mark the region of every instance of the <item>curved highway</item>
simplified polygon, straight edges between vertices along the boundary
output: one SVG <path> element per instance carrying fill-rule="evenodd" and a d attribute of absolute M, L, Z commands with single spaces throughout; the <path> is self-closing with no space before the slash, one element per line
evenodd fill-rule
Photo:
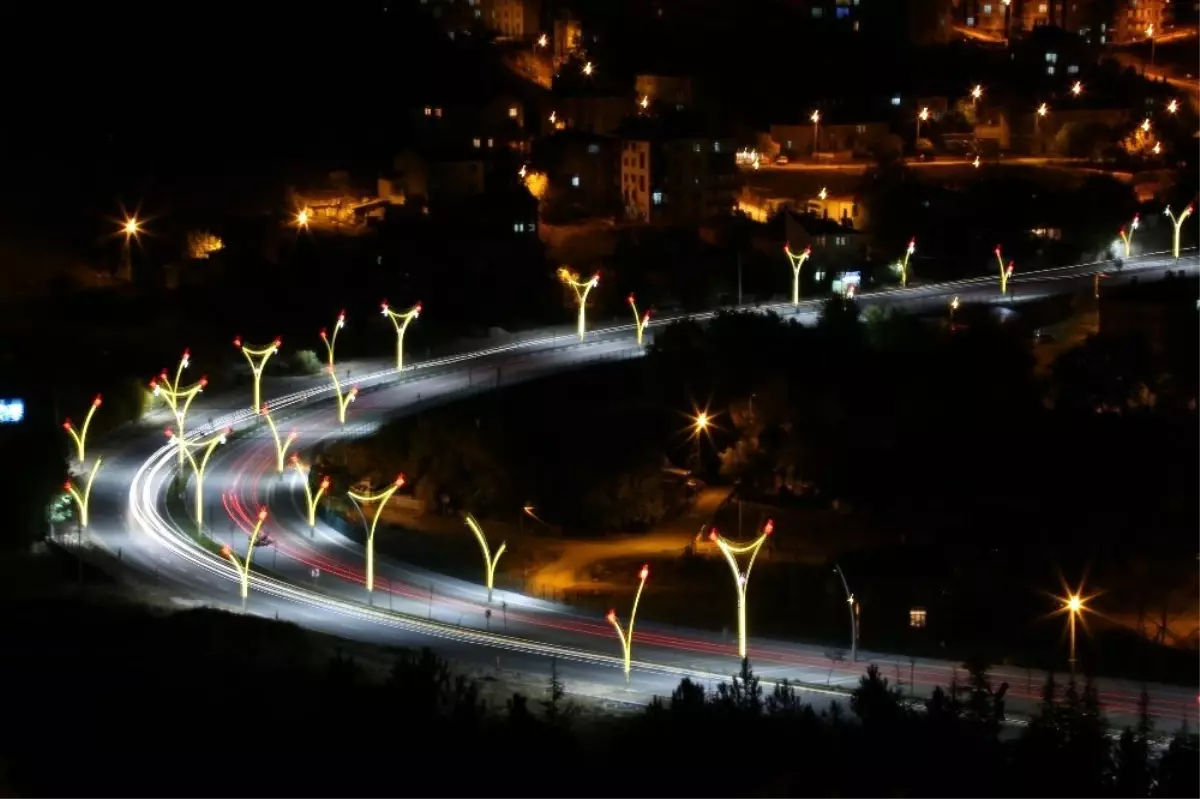
<path fill-rule="evenodd" d="M 352 639 L 388 645 L 431 645 L 447 656 L 482 668 L 544 676 L 554 660 L 570 692 L 622 702 L 645 703 L 654 695 L 668 695 L 683 675 L 713 684 L 737 669 L 736 643 L 727 636 L 640 621 L 636 632 L 632 679 L 626 684 L 615 634 L 603 618 L 515 592 L 498 590 L 489 611 L 485 588 L 376 555 L 375 593 L 364 591 L 364 546 L 321 522 L 310 532 L 303 489 L 293 469 L 277 476 L 275 442 L 268 428 L 245 405 L 247 397 L 210 396 L 211 392 L 192 405 L 189 437 L 203 437 L 226 427 L 234 431 L 228 443 L 216 449 L 205 476 L 205 540 L 192 538 L 195 479 L 189 481 L 185 502 L 168 502 L 166 486 L 176 474 L 176 452 L 160 433 L 168 420 L 150 419 L 117 441 L 96 447 L 106 460 L 93 488 L 90 540 L 119 556 L 123 563 L 168 583 L 181 600 L 241 609 L 237 572 L 217 553 L 224 544 L 243 558 L 257 508 L 268 506 L 267 545 L 255 548 L 247 610 Z M 385 362 L 353 364 L 359 394 L 339 426 L 326 377 L 263 381 L 279 431 L 297 430 L 301 449 L 327 439 L 366 435 L 383 421 L 427 405 L 606 360 L 641 357 L 630 324 L 592 330 L 582 344 L 567 330 L 536 331 L 505 345 L 407 365 L 401 380 Z M 951 681 L 956 663 L 861 652 L 859 663 L 831 664 L 824 647 L 751 637 L 750 658 L 764 683 L 786 678 L 802 684 L 816 706 L 856 683 L 867 662 L 877 662 L 885 676 L 901 678 L 917 697 Z M 859 302 L 917 310 L 943 308 L 953 295 L 965 303 L 1000 303 L 995 277 L 865 293 Z M 1106 262 L 1015 275 L 1010 282 L 1015 301 L 1080 290 Z M 1168 728 L 1197 706 L 1194 688 L 1151 685 L 1153 715 Z M 1140 276 L 1149 279 L 1170 269 L 1196 271 L 1196 255 L 1175 260 L 1156 253 L 1128 261 L 1122 273 L 1110 273 L 1107 285 Z M 1134 717 L 1141 684 L 1102 679 L 1100 690 L 1109 715 L 1119 724 Z M 1043 676 L 999 667 L 993 677 L 1010 682 L 1009 709 L 1018 714 L 1033 708 Z M 763 307 L 809 322 L 819 310 L 820 300 Z"/>

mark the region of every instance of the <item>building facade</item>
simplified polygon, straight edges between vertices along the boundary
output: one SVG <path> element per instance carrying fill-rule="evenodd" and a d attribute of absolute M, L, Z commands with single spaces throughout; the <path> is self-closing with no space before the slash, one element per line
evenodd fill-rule
<path fill-rule="evenodd" d="M 657 224 L 694 224 L 714 217 L 731 215 L 736 205 L 737 178 L 733 139 L 691 136 L 634 135 L 622 137 L 620 153 L 620 194 L 626 220 Z"/>

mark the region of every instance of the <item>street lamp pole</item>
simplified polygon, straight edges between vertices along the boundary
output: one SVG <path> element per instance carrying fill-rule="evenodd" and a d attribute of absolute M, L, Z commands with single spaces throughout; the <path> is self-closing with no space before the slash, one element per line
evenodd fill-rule
<path fill-rule="evenodd" d="M 386 300 L 381 303 L 382 313 L 392 321 L 397 337 L 397 374 L 401 373 L 403 368 L 403 344 L 406 331 L 411 322 L 420 316 L 423 304 L 419 302 L 405 312 L 396 312 L 391 310 Z"/>
<path fill-rule="evenodd" d="M 264 507 L 259 510 L 256 524 L 249 538 L 246 553 L 243 559 L 239 560 L 236 554 L 230 546 L 222 546 L 221 554 L 231 562 L 239 576 L 243 614 L 246 610 L 249 588 L 249 577 L 253 552 L 257 540 L 267 516 L 267 509 Z"/>
<path fill-rule="evenodd" d="M 347 406 L 354 401 L 358 392 L 357 387 L 352 388 L 347 392 L 343 393 L 341 384 L 337 377 L 335 357 L 336 340 L 339 332 L 345 325 L 345 313 L 343 309 L 339 314 L 331 337 L 323 327 L 318 334 L 327 348 L 328 363 L 327 367 L 335 392 L 339 424 L 345 424 Z"/>
<path fill-rule="evenodd" d="M 645 583 L 648 578 L 649 572 L 648 563 L 641 568 L 639 575 L 639 585 L 635 595 L 630 617 L 628 630 L 623 629 L 616 615 L 615 609 L 610 609 L 606 618 L 615 629 L 622 647 L 624 663 L 624 671 L 628 686 L 630 680 L 631 666 L 631 652 L 636 614 Z"/>
<path fill-rule="evenodd" d="M 98 457 L 88 475 L 83 492 L 79 491 L 69 478 L 64 484 L 64 489 L 72 498 L 75 502 L 80 515 L 80 528 L 87 528 L 89 521 L 89 514 L 90 494 L 95 477 L 100 468 L 102 459 Z"/>
<path fill-rule="evenodd" d="M 250 366 L 253 377 L 253 403 L 252 408 L 256 414 L 260 414 L 263 407 L 261 401 L 261 377 L 267 361 L 278 352 L 281 345 L 281 337 L 276 337 L 270 346 L 259 348 L 253 348 L 245 345 L 240 335 L 233 340 L 234 346 L 239 349 L 246 358 Z"/>
<path fill-rule="evenodd" d="M 1183 222 L 1193 213 L 1193 207 L 1190 203 L 1178 217 L 1173 214 L 1169 206 L 1166 207 L 1165 212 L 1171 220 L 1174 228 L 1173 235 L 1173 248 L 1172 250 L 1174 259 L 1178 262 L 1180 250 L 1180 233 Z"/>
<path fill-rule="evenodd" d="M 481 547 L 484 557 L 487 594 L 487 600 L 490 606 L 492 600 L 495 569 L 499 559 L 506 549 L 506 543 L 502 542 L 499 548 L 492 554 L 483 531 L 472 515 L 468 513 L 465 518 L 465 522 L 475 536 Z"/>
<path fill-rule="evenodd" d="M 298 455 L 293 454 L 291 460 L 296 472 L 301 478 L 300 482 L 304 489 L 306 497 L 307 518 L 310 529 L 310 537 L 312 536 L 316 521 L 316 513 L 321 498 L 330 486 L 330 477 L 326 475 L 322 479 L 314 496 L 309 484 L 308 473 L 301 463 Z"/>
<path fill-rule="evenodd" d="M 277 473 L 282 474 L 285 469 L 285 455 L 287 450 L 290 446 L 298 437 L 298 433 L 294 430 L 288 433 L 286 439 L 281 439 L 279 432 L 266 403 L 261 406 L 260 413 L 265 419 L 272 434 L 277 454 Z"/>
<path fill-rule="evenodd" d="M 578 305 L 577 332 L 580 340 L 584 340 L 586 327 L 586 302 L 591 290 L 598 285 L 600 277 L 598 272 L 586 281 L 580 282 L 578 274 L 562 266 L 557 272 L 559 279 L 564 283 L 572 288 L 576 296 Z"/>
<path fill-rule="evenodd" d="M 923 107 L 916 117 L 916 140 L 914 146 L 915 149 L 919 149 L 921 122 L 929 120 L 929 110 L 927 107 Z"/>
<path fill-rule="evenodd" d="M 196 477 L 195 510 L 197 529 L 202 532 L 203 528 L 203 482 L 208 461 L 217 446 L 226 442 L 231 429 L 227 429 L 218 435 L 206 441 L 200 442 L 189 442 L 181 436 L 177 436 L 172 429 L 168 428 L 166 432 L 168 438 L 173 439 L 178 447 L 183 451 L 191 466 Z M 198 450 L 203 452 L 198 464 L 191 450 Z"/>
<path fill-rule="evenodd" d="M 187 387 L 180 388 L 182 373 L 190 364 L 190 351 L 185 349 L 176 370 L 174 380 L 169 380 L 167 371 L 164 369 L 158 378 L 150 382 L 150 387 L 154 395 L 162 397 L 175 417 L 178 437 L 182 440 L 186 439 L 186 416 L 191 404 L 197 395 L 202 392 L 207 384 L 207 377 L 202 376 L 198 382 Z M 180 449 L 178 467 L 182 470 L 184 463 L 184 450 Z"/>
<path fill-rule="evenodd" d="M 348 495 L 352 500 L 366 504 L 373 503 L 377 504 L 375 513 L 367 528 L 366 550 L 367 554 L 366 587 L 368 593 L 373 592 L 374 584 L 374 570 L 373 541 L 379 518 L 387 502 L 392 496 L 405 482 L 405 477 L 401 473 L 387 489 L 374 494 L 361 494 L 349 490 Z"/>
<path fill-rule="evenodd" d="M 835 563 L 834 570 L 839 576 L 843 585 L 850 614 L 851 626 L 851 662 L 857 662 L 858 642 L 858 629 L 856 608 L 857 604 L 854 595 L 849 589 L 847 580 L 839 563 Z"/>
<path fill-rule="evenodd" d="M 1124 226 L 1120 228 L 1119 234 L 1122 240 L 1124 247 L 1124 252 L 1125 258 L 1131 257 L 1131 246 L 1134 233 L 1139 228 L 1139 215 L 1135 214 L 1130 225 L 1128 232 Z"/>
<path fill-rule="evenodd" d="M 818 149 L 819 125 L 821 118 L 819 110 L 814 110 L 810 116 L 810 120 L 813 125 L 813 142 L 812 153 L 815 160 Z"/>
<path fill-rule="evenodd" d="M 1000 286 L 1002 295 L 1006 295 L 1008 286 L 1009 279 L 1014 271 L 1014 262 L 1010 260 L 1006 266 L 1003 260 L 1000 246 L 998 244 L 994 251 L 999 267 Z"/>
<path fill-rule="evenodd" d="M 908 273 L 908 266 L 910 257 L 915 251 L 915 237 L 909 241 L 903 260 L 898 263 L 900 271 L 902 288 L 907 287 Z"/>
<path fill-rule="evenodd" d="M 773 520 L 768 520 L 761 534 L 752 542 L 740 545 L 731 543 L 721 536 L 716 528 L 712 529 L 709 537 L 719 548 L 730 566 L 734 579 L 737 596 L 738 631 L 738 648 L 739 658 L 743 659 L 747 658 L 747 596 L 748 582 L 754 562 L 762 546 L 773 531 Z M 744 571 L 738 566 L 737 555 L 750 555 L 748 563 Z"/>
<path fill-rule="evenodd" d="M 639 315 L 638 309 L 636 305 L 635 296 L 632 292 L 627 299 L 634 315 L 637 344 L 639 348 L 643 346 L 643 339 L 644 329 L 648 326 L 651 316 L 651 311 L 647 309 L 643 315 Z"/>
<path fill-rule="evenodd" d="M 811 247 L 807 246 L 800 254 L 794 254 L 790 249 L 790 245 L 785 243 L 784 251 L 789 260 L 793 272 L 792 299 L 793 306 L 797 307 L 800 300 L 800 277 L 802 268 L 804 264 L 811 256 Z"/>
<path fill-rule="evenodd" d="M 70 418 L 65 419 L 62 426 L 71 437 L 76 446 L 78 460 L 81 464 L 85 461 L 86 447 L 86 440 L 90 423 L 96 411 L 102 405 L 102 396 L 97 394 L 89 408 L 82 427 L 78 432 L 74 427 Z"/>

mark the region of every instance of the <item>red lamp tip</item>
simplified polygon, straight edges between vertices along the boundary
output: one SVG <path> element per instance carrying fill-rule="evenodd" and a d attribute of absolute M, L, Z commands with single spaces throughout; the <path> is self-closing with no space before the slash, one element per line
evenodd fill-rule
<path fill-rule="evenodd" d="M 322 328 L 319 332 L 319 336 L 323 339 L 327 339 L 327 332 L 325 328 Z"/>
<path fill-rule="evenodd" d="M 394 483 L 397 487 L 403 486 L 406 481 L 405 475 L 401 473 L 397 477 Z"/>
<path fill-rule="evenodd" d="M 811 254 L 811 246 L 806 246 L 804 252 L 805 256 Z"/>
<path fill-rule="evenodd" d="M 93 401 L 93 407 L 100 407 L 102 404 L 103 398 L 102 400 L 102 395 L 98 394 Z"/>
<path fill-rule="evenodd" d="M 389 306 L 389 305 L 386 299 L 381 302 L 381 307 L 383 310 L 387 310 Z"/>
<path fill-rule="evenodd" d="M 297 454 L 296 453 L 292 453 L 289 458 L 291 462 L 296 463 L 297 463 L 299 459 Z"/>
<path fill-rule="evenodd" d="M 709 539 L 714 542 L 718 540 L 718 532 L 715 528 L 709 532 Z"/>
<path fill-rule="evenodd" d="M 261 521 L 266 519 L 268 514 L 266 507 L 259 509 L 258 515 L 258 519 Z"/>
<path fill-rule="evenodd" d="M 235 337 L 233 341 L 234 346 L 238 348 L 242 348 L 242 340 L 239 335 L 239 337 Z"/>
<path fill-rule="evenodd" d="M 277 348 L 281 346 L 282 341 L 281 337 L 276 337 L 274 341 L 274 346 Z"/>
<path fill-rule="evenodd" d="M 230 546 L 227 545 L 223 546 L 222 545 L 221 554 L 224 557 L 228 557 L 231 555 L 231 551 Z"/>
<path fill-rule="evenodd" d="M 202 388 L 206 386 L 208 382 L 208 380 L 206 376 L 202 376 L 199 382 L 199 383 Z"/>
<path fill-rule="evenodd" d="M 69 480 L 64 482 L 64 490 L 69 492 L 72 488 L 72 484 Z"/>
<path fill-rule="evenodd" d="M 168 427 L 165 429 L 165 433 L 168 438 L 171 438 L 175 436 L 173 429 L 174 428 Z"/>
<path fill-rule="evenodd" d="M 66 419 L 62 424 L 63 430 L 71 430 L 72 426 L 70 419 Z"/>
<path fill-rule="evenodd" d="M 648 578 L 649 574 L 649 569 L 648 565 L 644 565 L 639 573 L 639 578 L 644 581 Z"/>
<path fill-rule="evenodd" d="M 615 610 L 611 610 L 606 614 L 606 618 L 610 623 L 615 622 L 616 618 Z"/>
<path fill-rule="evenodd" d="M 765 525 L 763 531 L 764 535 L 772 535 L 774 530 L 774 523 L 772 519 L 769 519 Z"/>
<path fill-rule="evenodd" d="M 321 488 L 328 488 L 331 482 L 330 478 L 326 475 L 322 480 L 320 484 Z"/>

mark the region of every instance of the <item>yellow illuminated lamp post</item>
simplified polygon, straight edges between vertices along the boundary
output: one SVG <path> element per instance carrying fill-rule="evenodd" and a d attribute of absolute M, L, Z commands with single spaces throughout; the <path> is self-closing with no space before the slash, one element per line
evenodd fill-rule
<path fill-rule="evenodd" d="M 998 244 L 994 251 L 996 256 L 999 268 L 1000 284 L 1002 296 L 1007 294 L 1008 281 L 1014 270 L 1014 262 L 1010 261 L 1006 266 L 1003 260 L 1000 247 Z"/>
<path fill-rule="evenodd" d="M 1073 96 L 1077 98 L 1081 95 L 1083 90 L 1083 86 L 1082 82 L 1077 80 L 1071 87 L 1071 92 Z"/>
<path fill-rule="evenodd" d="M 981 158 L 977 155 L 972 162 L 972 166 L 975 168 L 979 168 L 981 165 Z"/>
<path fill-rule="evenodd" d="M 297 228 L 304 229 L 308 228 L 311 216 L 311 211 L 307 208 L 303 208 L 295 215 L 295 223 Z"/>
<path fill-rule="evenodd" d="M 726 559 L 733 573 L 737 597 L 738 619 L 738 656 L 744 660 L 747 656 L 747 635 L 746 614 L 748 582 L 755 559 L 763 544 L 773 532 L 773 521 L 768 520 L 759 537 L 747 544 L 734 544 L 726 540 L 715 528 L 710 531 L 710 538 L 719 548 Z M 744 571 L 738 566 L 737 555 L 751 555 Z"/>
<path fill-rule="evenodd" d="M 262 413 L 262 407 L 260 394 L 261 390 L 261 377 L 266 364 L 270 357 L 278 352 L 281 345 L 281 337 L 276 337 L 270 346 L 259 348 L 253 348 L 245 345 L 241 337 L 237 336 L 234 340 L 234 346 L 238 348 L 246 358 L 252 370 L 254 387 L 252 407 L 256 414 Z"/>
<path fill-rule="evenodd" d="M 282 474 L 285 469 L 285 459 L 286 451 L 290 446 L 298 437 L 298 433 L 294 431 L 289 432 L 285 439 L 281 439 L 276 425 L 269 411 L 268 405 L 265 402 L 261 407 L 261 415 L 264 417 L 273 436 L 277 455 L 277 473 Z"/>
<path fill-rule="evenodd" d="M 974 109 L 976 107 L 978 102 L 981 98 L 983 93 L 983 86 L 977 84 L 971 91 L 971 95 L 973 107 Z"/>
<path fill-rule="evenodd" d="M 154 395 L 162 397 L 175 417 L 179 437 L 183 440 L 186 436 L 185 424 L 187 412 L 196 396 L 203 391 L 207 384 L 207 377 L 202 376 L 198 382 L 182 389 L 180 385 L 183 371 L 190 365 L 190 351 L 185 349 L 176 370 L 174 381 L 169 380 L 168 372 L 164 369 L 159 378 L 150 382 L 150 387 Z M 183 468 L 184 452 L 181 448 L 179 458 L 179 467 Z"/>
<path fill-rule="evenodd" d="M 574 290 L 577 299 L 578 307 L 577 332 L 580 340 L 584 340 L 586 329 L 586 302 L 591 290 L 599 284 L 600 276 L 598 272 L 585 282 L 579 281 L 579 275 L 562 266 L 556 271 L 559 279 Z"/>
<path fill-rule="evenodd" d="M 1155 33 L 1156 33 L 1154 24 L 1149 24 L 1143 33 L 1149 38 L 1151 46 L 1151 52 L 1150 65 L 1152 69 L 1155 64 L 1155 44 L 1156 40 Z"/>
<path fill-rule="evenodd" d="M 1183 222 L 1193 213 L 1193 207 L 1190 203 L 1178 217 L 1173 214 L 1169 206 L 1166 207 L 1165 212 L 1171 220 L 1174 227 L 1173 242 L 1173 246 L 1172 250 L 1174 259 L 1178 261 L 1180 250 L 1180 233 Z"/>
<path fill-rule="evenodd" d="M 543 48 L 547 47 L 548 43 L 548 36 L 544 33 L 537 38 L 536 44 L 538 48 Z"/>
<path fill-rule="evenodd" d="M 921 123 L 928 120 L 930 115 L 929 109 L 927 107 L 923 107 L 916 117 L 916 138 L 917 146 L 919 147 Z"/>
<path fill-rule="evenodd" d="M 307 518 L 310 529 L 310 535 L 315 528 L 316 520 L 316 512 L 322 497 L 328 489 L 331 483 L 330 476 L 324 476 L 321 481 L 315 494 L 311 490 L 308 478 L 308 472 L 301 463 L 298 455 L 292 454 L 291 462 L 301 479 L 301 483 L 305 491 L 306 496 Z"/>
<path fill-rule="evenodd" d="M 624 668 L 627 684 L 630 682 L 632 642 L 637 609 L 646 581 L 649 575 L 648 563 L 642 567 L 639 573 L 639 584 L 632 607 L 628 629 L 624 630 L 621 625 L 614 609 L 610 609 L 606 618 L 616 631 L 622 647 L 623 652 Z"/>
<path fill-rule="evenodd" d="M 582 69 L 582 73 L 586 76 L 591 76 L 594 71 L 593 63 L 589 61 L 585 63 Z"/>
<path fill-rule="evenodd" d="M 506 548 L 506 543 L 502 542 L 499 548 L 492 554 L 483 531 L 478 523 L 471 514 L 467 514 L 464 521 L 476 538 L 481 547 L 484 556 L 487 596 L 487 600 L 490 605 L 492 600 L 494 581 L 494 574 L 497 563 Z"/>
<path fill-rule="evenodd" d="M 814 138 L 812 151 L 814 156 L 816 155 L 818 148 L 818 141 L 819 125 L 821 118 L 819 110 L 814 110 L 810 116 L 810 120 L 813 125 L 813 136 Z"/>
<path fill-rule="evenodd" d="M 406 331 L 410 323 L 420 316 L 423 303 L 419 302 L 405 312 L 392 311 L 385 299 L 381 305 L 383 315 L 389 318 L 393 324 L 397 335 L 397 373 L 401 373 L 403 368 L 403 344 Z"/>
<path fill-rule="evenodd" d="M 1178 110 L 1179 106 L 1177 99 L 1171 99 L 1168 103 L 1166 107 L 1167 112 L 1171 114 L 1176 114 Z"/>
<path fill-rule="evenodd" d="M 348 491 L 348 495 L 351 499 L 365 504 L 376 503 L 377 507 L 371 522 L 367 526 L 366 550 L 367 556 L 366 580 L 365 585 L 368 592 L 373 592 L 374 578 L 373 541 L 379 518 L 387 502 L 391 497 L 405 482 L 405 478 L 402 473 L 386 490 L 373 494 L 362 494 L 352 491 Z"/>
<path fill-rule="evenodd" d="M 915 237 L 909 241 L 903 260 L 897 264 L 900 272 L 902 287 L 906 287 L 908 278 L 908 266 L 910 257 L 915 251 Z"/>
<path fill-rule="evenodd" d="M 650 322 L 651 314 L 650 310 L 645 311 L 644 315 L 640 315 L 636 305 L 635 296 L 632 292 L 627 299 L 634 315 L 637 343 L 640 348 L 643 344 L 643 338 L 644 330 Z"/>
<path fill-rule="evenodd" d="M 784 251 L 788 258 L 793 272 L 792 299 L 793 307 L 798 306 L 800 299 L 800 277 L 802 268 L 804 264 L 811 256 L 811 247 L 807 246 L 800 254 L 794 254 L 790 249 L 790 245 L 785 243 Z"/>
<path fill-rule="evenodd" d="M 81 464 L 85 461 L 87 435 L 90 424 L 95 412 L 102 405 L 102 396 L 98 394 L 93 400 L 86 415 L 82 428 L 78 432 L 74 427 L 70 418 L 65 419 L 62 426 L 71 437 L 76 446 L 78 459 Z"/>
<path fill-rule="evenodd" d="M 220 553 L 232 563 L 240 578 L 240 588 L 243 612 L 245 611 L 249 590 L 249 577 L 253 553 L 257 540 L 268 514 L 266 508 L 260 508 L 255 526 L 249 538 L 246 553 L 243 559 L 239 560 L 237 556 L 229 546 L 223 546 Z"/>
<path fill-rule="evenodd" d="M 181 436 L 177 436 L 171 428 L 167 428 L 166 433 L 184 453 L 191 465 L 196 478 L 195 505 L 196 522 L 198 530 L 202 530 L 203 520 L 203 482 L 208 461 L 217 446 L 226 442 L 231 429 L 227 429 L 206 441 L 198 442 L 188 442 Z M 198 463 L 193 454 L 193 450 L 203 452 Z"/>
<path fill-rule="evenodd" d="M 336 371 L 335 354 L 336 340 L 339 332 L 345 325 L 345 312 L 343 309 L 339 314 L 335 324 L 332 336 L 327 333 L 326 329 L 322 328 L 319 334 L 327 349 L 328 361 L 328 369 L 335 391 L 339 423 L 344 424 L 347 406 L 354 401 L 358 392 L 358 388 L 351 388 L 349 392 L 343 394 L 340 382 L 337 377 Z"/>
<path fill-rule="evenodd" d="M 80 515 L 80 527 L 87 528 L 89 521 L 89 512 L 90 494 L 95 477 L 100 468 L 102 459 L 98 457 L 89 473 L 82 494 L 70 479 L 65 482 L 64 489 L 72 498 L 75 502 Z"/>
<path fill-rule="evenodd" d="M 1126 258 L 1130 258 L 1132 240 L 1134 233 L 1139 228 L 1139 215 L 1135 214 L 1130 225 L 1128 232 L 1124 226 L 1120 229 L 1119 234 L 1124 246 L 1124 254 Z"/>
<path fill-rule="evenodd" d="M 960 305 L 959 297 L 955 295 L 949 304 L 949 318 L 951 331 L 953 329 L 954 319 L 954 315 Z"/>

